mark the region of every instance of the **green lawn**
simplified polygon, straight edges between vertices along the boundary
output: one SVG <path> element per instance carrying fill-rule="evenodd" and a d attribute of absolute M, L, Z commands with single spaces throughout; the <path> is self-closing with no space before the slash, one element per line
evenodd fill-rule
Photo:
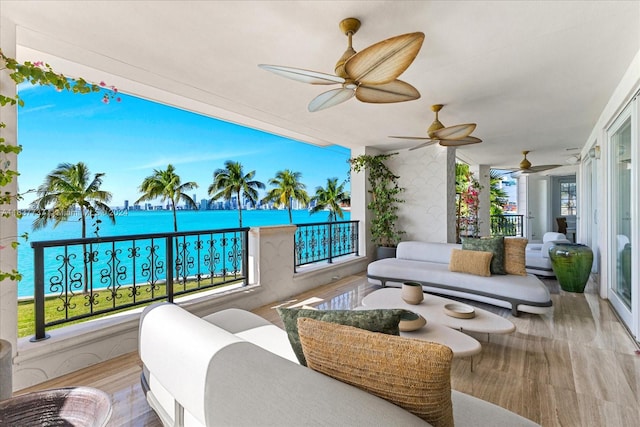
<path fill-rule="evenodd" d="M 100 290 L 94 291 L 95 302 L 93 306 L 93 312 L 109 309 L 113 309 L 114 311 L 64 323 L 46 328 L 50 330 L 96 318 L 103 317 L 133 308 L 118 309 L 118 308 L 133 302 L 132 286 L 121 286 L 116 295 L 116 304 L 115 309 L 112 294 L 106 290 Z M 35 332 L 35 313 L 33 300 L 18 301 L 18 337 L 33 336 Z M 63 302 L 59 297 L 52 296 L 45 298 L 45 322 L 49 322 L 64 319 Z M 91 312 L 88 303 L 88 295 L 80 293 L 69 299 L 68 318 L 80 316 Z M 136 296 L 136 301 L 146 301 L 132 308 L 147 306 L 153 301 L 148 301 L 151 294 L 146 291 L 149 285 L 139 287 L 140 295 Z M 154 296 L 166 296 L 166 288 L 165 284 L 159 284 L 154 291 Z M 193 280 L 186 283 L 186 290 L 197 289 L 197 281 Z M 183 290 L 182 284 L 174 284 L 174 293 Z M 223 284 L 220 288 L 238 283 L 239 281 Z M 204 292 L 213 288 L 207 288 L 194 292 Z M 216 278 L 215 281 L 222 283 L 223 278 Z"/>

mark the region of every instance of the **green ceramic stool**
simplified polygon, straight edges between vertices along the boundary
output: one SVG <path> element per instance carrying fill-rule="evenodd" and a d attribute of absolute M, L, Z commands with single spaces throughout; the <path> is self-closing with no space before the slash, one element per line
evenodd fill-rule
<path fill-rule="evenodd" d="M 589 278 L 593 261 L 593 251 L 587 246 L 582 244 L 566 243 L 556 243 L 549 248 L 549 257 L 551 261 L 552 268 L 557 278 L 561 288 L 565 291 L 583 293 Z"/>

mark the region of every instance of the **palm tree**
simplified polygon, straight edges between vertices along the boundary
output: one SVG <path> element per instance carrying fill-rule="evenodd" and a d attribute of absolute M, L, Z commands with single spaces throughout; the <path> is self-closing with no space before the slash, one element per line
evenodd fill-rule
<path fill-rule="evenodd" d="M 503 174 L 498 170 L 490 169 L 490 215 L 494 216 L 497 215 L 503 215 L 504 207 L 508 201 L 508 196 L 507 192 L 502 189 L 500 185 L 502 181 Z"/>
<path fill-rule="evenodd" d="M 316 195 L 310 200 L 316 202 L 316 205 L 309 211 L 313 214 L 321 211 L 327 209 L 329 210 L 329 216 L 328 220 L 332 222 L 337 220 L 337 217 L 344 218 L 343 208 L 340 205 L 349 199 L 349 194 L 344 189 L 345 183 L 338 185 L 338 178 L 333 178 L 327 178 L 327 182 L 326 187 L 316 186 Z"/>
<path fill-rule="evenodd" d="M 81 237 L 86 239 L 86 218 L 88 214 L 93 219 L 99 212 L 106 214 L 113 224 L 115 221 L 114 211 L 106 204 L 113 198 L 111 193 L 100 189 L 104 173 L 95 173 L 92 180 L 90 170 L 85 163 L 81 162 L 76 164 L 62 163 L 46 176 L 44 182 L 37 189 L 38 198 L 31 203 L 31 208 L 40 211 L 32 226 L 34 230 L 45 227 L 52 220 L 54 228 L 61 223 L 68 220 L 69 216 L 76 212 L 76 208 L 80 208 Z M 84 291 L 87 292 L 89 288 L 88 265 L 90 259 L 85 242 L 82 246 L 83 251 Z M 98 234 L 100 220 L 98 218 L 95 223 L 96 229 L 94 233 Z"/>
<path fill-rule="evenodd" d="M 254 180 L 256 172 L 255 170 L 245 174 L 243 170 L 243 166 L 238 162 L 229 160 L 225 162 L 225 168 L 215 170 L 213 177 L 213 183 L 209 186 L 208 191 L 212 201 L 221 198 L 230 201 L 235 196 L 238 203 L 239 227 L 242 227 L 242 201 L 246 200 L 256 205 L 258 198 L 258 190 L 266 188 L 262 182 Z"/>
<path fill-rule="evenodd" d="M 290 223 L 293 223 L 292 218 L 292 200 L 296 200 L 304 204 L 309 203 L 309 197 L 305 189 L 305 185 L 299 181 L 302 176 L 300 172 L 294 172 L 290 170 L 277 171 L 275 178 L 269 179 L 269 184 L 276 187 L 270 190 L 262 201 L 269 202 L 273 202 L 275 207 L 284 206 L 288 209 L 289 219 Z"/>
<path fill-rule="evenodd" d="M 52 220 L 54 227 L 67 220 L 71 214 L 75 212 L 76 208 L 80 208 L 80 218 L 82 229 L 82 238 L 86 238 L 86 222 L 87 214 L 94 218 L 99 212 L 106 214 L 113 224 L 115 221 L 115 214 L 107 204 L 111 200 L 112 194 L 106 191 L 100 190 L 104 173 L 95 173 L 92 180 L 87 164 L 80 162 L 76 164 L 62 163 L 45 177 L 44 182 L 37 189 L 38 198 L 31 203 L 31 208 L 40 211 L 40 215 L 33 222 L 33 230 L 43 228 Z"/>
<path fill-rule="evenodd" d="M 169 164 L 166 170 L 160 170 L 154 169 L 153 174 L 145 178 L 139 188 L 143 194 L 135 203 L 153 200 L 159 198 L 163 202 L 169 200 L 173 214 L 174 232 L 178 231 L 177 223 L 176 206 L 181 200 L 188 206 L 194 209 L 198 210 L 196 202 L 186 193 L 198 187 L 198 183 L 192 181 L 181 183 L 180 175 L 176 174 L 174 165 Z"/>

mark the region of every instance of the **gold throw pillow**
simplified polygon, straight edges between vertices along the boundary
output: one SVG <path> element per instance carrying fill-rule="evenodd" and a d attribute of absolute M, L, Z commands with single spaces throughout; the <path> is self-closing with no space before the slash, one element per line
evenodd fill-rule
<path fill-rule="evenodd" d="M 526 260 L 525 256 L 526 246 L 529 241 L 525 238 L 504 238 L 505 258 L 505 273 L 510 274 L 523 276 L 527 276 L 526 267 Z"/>
<path fill-rule="evenodd" d="M 413 413 L 436 427 L 453 427 L 453 414 L 451 398 L 450 370 L 453 353 L 449 347 L 436 343 L 373 332 L 353 327 L 306 318 L 298 318 L 298 329 L 302 346 L 308 367 L 385 399 Z"/>
<path fill-rule="evenodd" d="M 455 272 L 459 272 L 487 277 L 491 275 L 490 266 L 493 254 L 490 252 L 459 249 L 452 249 L 449 266 L 449 270 Z"/>

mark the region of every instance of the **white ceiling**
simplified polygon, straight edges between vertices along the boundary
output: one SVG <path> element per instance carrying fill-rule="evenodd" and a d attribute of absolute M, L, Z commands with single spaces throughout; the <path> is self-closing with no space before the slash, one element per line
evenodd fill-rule
<path fill-rule="evenodd" d="M 518 165 L 522 150 L 531 150 L 529 158 L 533 164 L 561 163 L 584 145 L 606 103 L 640 47 L 640 1 L 76 1 L 1 1 L 0 14 L 16 24 L 18 45 L 94 67 L 126 91 L 317 144 L 337 144 L 349 147 L 372 146 L 387 150 L 408 148 L 416 143 L 392 139 L 388 135 L 424 135 L 433 118 L 431 104 L 446 104 L 439 118 L 447 126 L 474 121 L 478 125 L 474 134 L 485 142 L 457 150 L 466 160 L 496 167 Z M 353 41 L 356 51 L 386 38 L 408 32 L 421 31 L 427 36 L 418 57 L 400 78 L 416 87 L 423 95 L 419 100 L 387 105 L 364 104 L 354 99 L 335 107 L 315 113 L 307 112 L 307 102 L 330 87 L 307 85 L 271 74 L 257 67 L 259 63 L 283 65 L 331 73 L 347 44 L 337 25 L 345 17 L 357 17 L 363 24 Z M 166 93 L 178 94 L 184 97 L 167 97 Z M 165 94 L 150 89 L 160 86 Z"/>

